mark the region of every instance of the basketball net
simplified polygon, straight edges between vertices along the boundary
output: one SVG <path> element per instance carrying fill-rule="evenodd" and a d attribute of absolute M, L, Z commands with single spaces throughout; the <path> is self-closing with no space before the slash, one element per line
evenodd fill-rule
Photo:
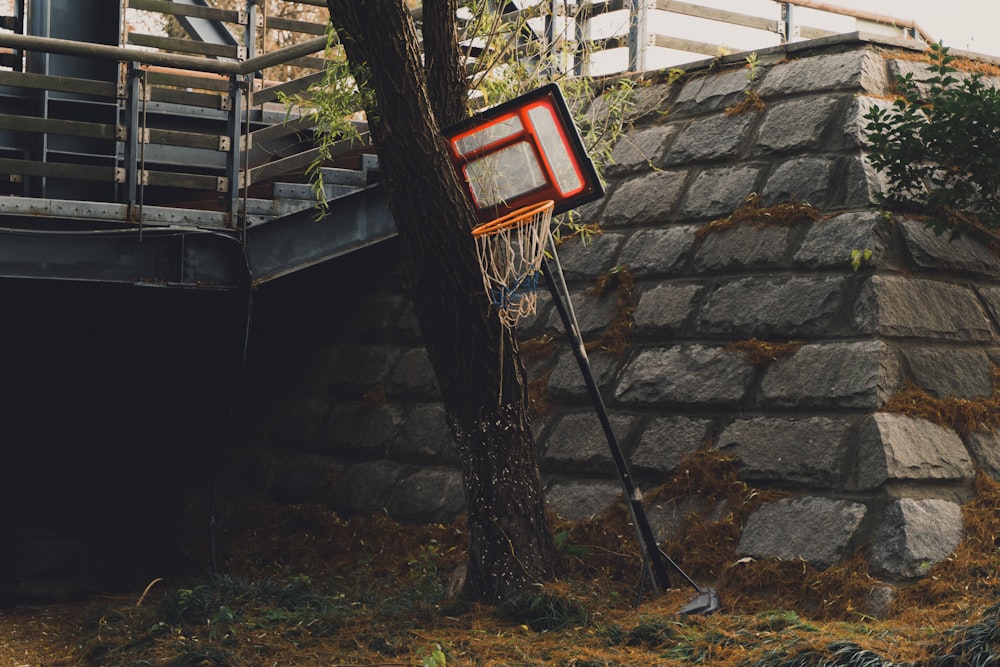
<path fill-rule="evenodd" d="M 509 328 L 514 327 L 520 318 L 535 313 L 540 270 L 549 237 L 554 202 L 550 200 L 522 208 L 490 222 L 485 223 L 471 230 L 477 246 L 477 254 L 486 292 L 499 314 L 501 322 Z"/>

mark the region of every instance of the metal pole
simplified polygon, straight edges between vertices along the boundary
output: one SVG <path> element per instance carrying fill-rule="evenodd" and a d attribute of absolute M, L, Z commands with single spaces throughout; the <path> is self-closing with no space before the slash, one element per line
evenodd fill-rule
<path fill-rule="evenodd" d="M 554 273 L 547 259 L 543 261 L 543 272 L 547 285 L 564 326 L 571 340 L 573 350 L 595 409 L 605 435 L 622 484 L 627 504 L 644 553 L 645 560 L 651 567 L 654 590 L 656 594 L 671 586 L 663 552 L 658 547 L 642 503 L 641 493 L 634 484 L 628 468 L 628 464 L 610 423 L 606 408 L 594 378 L 580 333 L 568 311 L 554 277 Z M 558 267 L 558 257 L 553 253 L 554 260 Z"/>

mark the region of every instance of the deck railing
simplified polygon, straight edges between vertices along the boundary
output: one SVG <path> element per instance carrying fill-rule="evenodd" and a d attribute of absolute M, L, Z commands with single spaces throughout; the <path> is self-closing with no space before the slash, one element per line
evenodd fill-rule
<path fill-rule="evenodd" d="M 246 225 L 240 203 L 255 186 L 284 175 L 301 172 L 316 158 L 307 120 L 288 117 L 278 95 L 302 90 L 321 75 L 325 45 L 325 0 L 247 0 L 238 11 L 211 7 L 201 0 L 124 0 L 123 27 L 118 44 L 94 44 L 26 34 L 24 0 L 0 0 L 0 127 L 0 195 L 127 204 L 127 222 L 144 223 L 144 205 L 187 205 L 219 210 L 217 227 L 238 230 Z M 911 37 L 929 39 L 916 24 L 860 12 L 850 12 L 812 0 L 788 0 L 774 3 L 779 12 L 767 18 L 672 0 L 545 0 L 507 15 L 508 20 L 524 20 L 533 33 L 532 39 L 556 53 L 568 73 L 595 74 L 596 62 L 613 51 L 629 54 L 621 70 L 651 67 L 658 49 L 713 56 L 723 53 L 727 46 L 659 32 L 665 19 L 681 17 L 749 30 L 780 42 L 828 34 L 798 22 L 798 10 L 844 13 Z M 47 67 L 50 55 L 78 64 L 63 71 Z M 93 76 L 79 77 L 79 63 L 94 63 Z"/>

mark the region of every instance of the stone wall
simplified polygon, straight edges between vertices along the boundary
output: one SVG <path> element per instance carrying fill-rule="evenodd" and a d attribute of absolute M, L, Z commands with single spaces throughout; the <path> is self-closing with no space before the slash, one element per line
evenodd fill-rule
<path fill-rule="evenodd" d="M 789 497 L 761 507 L 746 521 L 739 551 L 750 558 L 801 558 L 823 568 L 865 546 L 874 573 L 890 581 L 918 576 L 955 549 L 962 535 L 961 503 L 972 496 L 977 466 L 994 477 L 1000 472 L 1000 450 L 995 434 L 963 435 L 921 419 L 881 411 L 892 396 L 910 382 L 938 397 L 979 398 L 993 394 L 993 366 L 999 357 L 1000 260 L 974 241 L 940 239 L 919 221 L 875 207 L 882 182 L 865 161 L 862 143 L 865 110 L 889 97 L 894 72 L 918 70 L 904 44 L 852 35 L 761 50 L 752 86 L 765 102 L 762 109 L 730 114 L 751 88 L 743 54 L 692 65 L 675 84 L 654 79 L 639 86 L 635 125 L 615 148 L 606 197 L 582 209 L 584 222 L 600 222 L 603 234 L 562 244 L 559 253 L 585 340 L 595 340 L 619 312 L 614 294 L 594 295 L 596 279 L 625 268 L 634 280 L 630 344 L 624 355 L 590 354 L 593 370 L 636 479 L 646 489 L 664 483 L 684 456 L 706 443 L 733 456 L 743 480 L 754 486 L 786 490 Z M 243 456 L 233 474 L 247 492 L 290 503 L 318 499 L 346 512 L 386 511 L 404 521 L 445 521 L 463 510 L 464 497 L 455 453 L 391 242 L 324 270 L 321 279 L 357 292 L 277 308 L 296 288 L 260 295 L 264 316 L 310 335 L 265 333 L 257 340 L 270 364 L 259 367 Z M 530 376 L 553 402 L 534 425 L 552 510 L 570 519 L 582 519 L 606 508 L 621 491 L 609 450 L 557 313 L 543 294 L 537 316 L 518 329 L 523 339 L 553 338 L 552 352 L 529 362 Z M 730 215 L 750 198 L 765 208 L 788 202 L 813 205 L 824 215 L 787 224 L 706 225 Z M 731 345 L 748 340 L 795 345 L 786 355 L 758 366 Z M 649 514 L 663 537 L 669 531 L 669 508 L 652 507 Z M 330 309 L 321 322 L 295 320 L 303 307 Z M 852 251 L 871 251 L 870 259 L 852 268 Z"/>

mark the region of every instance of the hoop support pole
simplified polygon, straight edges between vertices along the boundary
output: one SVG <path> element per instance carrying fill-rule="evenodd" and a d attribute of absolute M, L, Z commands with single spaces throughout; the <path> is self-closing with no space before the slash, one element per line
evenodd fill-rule
<path fill-rule="evenodd" d="M 543 258 L 542 266 L 547 285 L 564 326 L 571 341 L 574 353 L 593 404 L 604 432 L 622 484 L 630 514 L 644 552 L 646 562 L 651 567 L 654 592 L 658 595 L 663 590 L 670 588 L 670 584 L 665 555 L 657 544 L 642 503 L 640 494 L 632 479 L 627 462 L 612 428 L 604 402 L 596 383 L 579 330 L 571 317 L 557 285 L 549 261 Z M 553 256 L 558 267 L 558 259 L 552 246 Z"/>

